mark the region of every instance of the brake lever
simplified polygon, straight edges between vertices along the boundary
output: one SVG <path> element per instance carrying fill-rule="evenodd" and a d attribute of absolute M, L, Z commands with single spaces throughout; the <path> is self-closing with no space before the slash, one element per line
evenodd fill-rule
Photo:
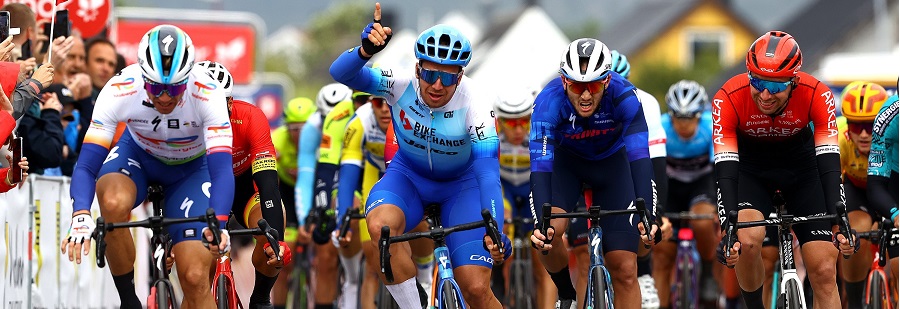
<path fill-rule="evenodd" d="M 390 262 L 391 255 L 389 251 L 390 247 L 390 228 L 387 226 L 383 226 L 381 230 L 381 236 L 379 242 L 380 257 L 381 270 L 385 277 L 385 281 L 388 283 L 393 283 L 394 279 Z"/>
<path fill-rule="evenodd" d="M 219 223 L 215 213 L 214 209 L 208 208 L 205 215 L 209 230 L 213 233 L 213 241 L 209 243 L 217 247 L 218 247 L 221 241 L 221 237 L 220 235 L 221 231 L 218 225 Z M 225 253 L 222 249 L 218 250 L 220 255 Z M 200 236 L 204 238 L 206 236 Z"/>
<path fill-rule="evenodd" d="M 491 239 L 493 243 L 497 245 L 502 256 L 504 253 L 504 249 L 503 244 L 500 240 L 500 235 L 498 225 L 496 221 L 491 214 L 490 210 L 483 209 L 481 214 L 483 219 L 485 223 L 486 231 L 488 235 Z"/>
<path fill-rule="evenodd" d="M 282 257 L 279 255 L 280 251 L 280 246 L 277 240 L 278 236 L 278 231 L 271 227 L 265 219 L 261 218 L 258 222 L 258 228 L 262 231 L 274 253 L 277 261 L 282 261 Z"/>

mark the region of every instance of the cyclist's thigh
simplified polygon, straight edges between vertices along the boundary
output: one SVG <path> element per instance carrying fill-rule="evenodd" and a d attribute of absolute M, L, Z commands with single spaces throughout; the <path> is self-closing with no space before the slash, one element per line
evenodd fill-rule
<path fill-rule="evenodd" d="M 441 220 L 444 227 L 450 227 L 472 222 L 481 221 L 481 194 L 476 180 L 472 177 L 467 177 L 456 182 L 444 183 L 447 189 L 457 193 L 448 197 L 441 205 Z M 447 237 L 446 241 L 451 257 L 451 262 L 454 268 L 466 265 L 473 265 L 491 268 L 493 263 L 490 253 L 485 250 L 483 244 L 483 236 L 487 234 L 484 227 L 470 230 L 455 232 Z M 501 209 L 495 209 L 498 213 Z"/>
<path fill-rule="evenodd" d="M 583 198 L 581 196 L 583 181 L 577 176 L 576 171 L 585 167 L 580 165 L 576 162 L 588 162 L 569 154 L 565 151 L 557 151 L 553 164 L 553 171 L 551 177 L 551 203 L 553 207 L 557 207 L 569 212 L 574 211 L 578 200 Z M 542 214 L 542 205 L 535 205 L 533 210 L 535 218 L 541 218 Z M 557 231 L 558 234 L 563 231 Z"/>
<path fill-rule="evenodd" d="M 245 228 L 249 226 L 247 221 L 252 210 L 259 202 L 258 196 L 253 182 L 252 173 L 248 170 L 243 173 L 243 174 L 235 176 L 235 186 L 234 197 L 232 205 L 232 213 L 235 215 L 237 222 Z"/>
<path fill-rule="evenodd" d="M 714 200 L 715 196 L 714 191 L 715 182 L 713 179 L 713 173 L 708 173 L 698 179 L 690 184 L 690 199 L 688 203 L 690 207 L 702 203 L 707 203 L 712 205 L 716 205 Z"/>
<path fill-rule="evenodd" d="M 586 245 L 588 244 L 589 236 L 587 219 L 583 218 L 574 218 L 570 220 L 569 227 L 566 233 L 569 248 L 575 248 Z M 583 209 L 584 205 L 583 197 L 577 204 L 576 209 Z"/>
<path fill-rule="evenodd" d="M 367 200 L 365 211 L 367 217 L 372 210 L 382 205 L 388 204 L 397 206 L 402 210 L 405 216 L 405 223 L 404 232 L 408 232 L 417 226 L 423 220 L 424 212 L 423 201 L 419 194 L 419 190 L 426 187 L 428 189 L 437 188 L 437 186 L 433 186 L 431 181 L 416 175 L 411 171 L 400 171 L 401 164 L 393 164 L 387 170 L 383 177 L 374 185 Z M 428 190 L 421 190 L 424 192 L 435 192 Z M 393 163 L 400 163 L 396 159 Z"/>
<path fill-rule="evenodd" d="M 362 186 L 362 197 L 360 201 L 361 205 L 365 205 L 368 197 L 375 184 L 380 179 L 381 173 L 380 169 L 367 160 L 366 159 L 363 173 Z M 370 241 L 371 239 L 365 218 L 359 220 L 359 226 L 358 230 L 360 241 L 363 242 Z M 359 213 L 364 213 L 364 208 L 360 206 Z"/>
<path fill-rule="evenodd" d="M 209 197 L 211 185 L 209 173 L 204 156 L 187 163 L 169 167 L 167 171 L 160 170 L 158 175 L 167 176 L 178 180 L 171 183 L 164 184 L 165 202 L 165 216 L 172 218 L 184 218 L 204 215 L 209 207 Z M 204 221 L 170 225 L 167 230 L 172 237 L 173 243 L 189 240 L 200 240 L 201 232 L 207 225 Z"/>
<path fill-rule="evenodd" d="M 634 184 L 629 163 L 623 149 L 609 157 L 596 161 L 582 167 L 578 172 L 593 189 L 593 205 L 600 205 L 602 209 L 611 210 L 620 210 L 628 208 L 635 198 Z M 608 216 L 601 218 L 600 222 L 603 233 L 603 247 L 604 253 L 617 250 L 624 250 L 636 253 L 639 240 L 636 226 L 640 219 L 638 215 L 619 215 L 615 216 Z"/>
<path fill-rule="evenodd" d="M 692 188 L 697 186 L 692 183 L 683 182 L 673 178 L 669 178 L 668 200 L 665 211 L 675 213 L 686 212 L 690 210 L 691 202 L 694 190 Z M 672 225 L 673 233 L 669 240 L 676 241 L 680 226 L 687 223 L 679 221 L 672 221 Z"/>
<path fill-rule="evenodd" d="M 739 173 L 738 202 L 738 210 L 751 209 L 759 211 L 764 217 L 775 211 L 772 205 L 772 197 L 774 193 L 774 189 L 767 187 L 764 179 L 759 177 L 748 171 L 751 167 L 742 167 Z M 772 240 L 774 244 L 777 244 L 777 229 L 771 229 L 767 228 L 765 234 Z"/>
<path fill-rule="evenodd" d="M 133 207 L 137 207 L 146 199 L 148 183 L 147 174 L 146 170 L 153 167 L 153 163 L 158 163 L 158 160 L 152 157 L 137 146 L 129 134 L 125 133 L 118 141 L 107 156 L 98 174 L 97 180 L 104 175 L 111 173 L 118 173 L 128 176 L 134 183 L 136 187 L 136 198 Z"/>
<path fill-rule="evenodd" d="M 846 177 L 843 185 L 845 196 L 846 205 L 848 213 L 854 211 L 862 211 L 869 214 L 873 222 L 877 222 L 880 217 L 871 207 L 868 207 L 868 201 L 866 189 L 857 187 L 853 183 L 846 180 Z"/>
<path fill-rule="evenodd" d="M 797 216 L 823 215 L 827 213 L 825 196 L 817 170 L 809 170 L 805 173 L 800 173 L 794 185 L 788 190 L 784 190 L 783 194 L 788 212 Z M 801 246 L 807 242 L 812 241 L 831 241 L 832 236 L 831 221 L 812 221 L 793 225 L 792 228 Z"/>

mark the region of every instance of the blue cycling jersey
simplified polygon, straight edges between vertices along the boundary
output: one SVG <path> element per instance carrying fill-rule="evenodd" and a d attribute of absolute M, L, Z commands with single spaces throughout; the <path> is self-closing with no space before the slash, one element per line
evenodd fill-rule
<path fill-rule="evenodd" d="M 424 178 L 443 181 L 460 179 L 473 167 L 480 189 L 482 208 L 491 209 L 494 214 L 502 210 L 502 199 L 500 191 L 498 153 L 499 141 L 496 129 L 491 97 L 476 90 L 472 80 L 464 76 L 459 83 L 451 100 L 444 106 L 430 109 L 419 97 L 419 85 L 413 72 L 399 72 L 364 67 L 366 59 L 362 59 L 354 48 L 338 57 L 331 67 L 331 75 L 338 81 L 352 88 L 386 98 L 391 108 L 392 124 L 400 147 L 392 160 L 402 159 L 410 171 Z"/>
<path fill-rule="evenodd" d="M 648 140 L 648 130 L 641 104 L 636 95 L 636 88 L 628 81 L 613 71 L 609 83 L 594 114 L 586 118 L 579 117 L 569 100 L 561 79 L 553 79 L 536 98 L 530 135 L 530 151 L 534 205 L 538 207 L 546 202 L 550 202 L 551 193 L 550 184 L 550 174 L 553 170 L 554 151 L 562 151 L 592 161 L 607 158 L 625 148 L 627 159 L 631 163 L 632 179 L 637 197 L 641 197 L 646 201 L 652 201 L 652 166 L 649 159 Z"/>
<path fill-rule="evenodd" d="M 681 138 L 674 130 L 669 113 L 662 115 L 662 126 L 666 133 L 667 139 L 666 144 L 667 158 L 667 173 L 669 177 L 685 183 L 692 182 L 707 174 L 712 172 L 712 164 L 714 156 L 712 137 L 712 116 L 710 111 L 706 111 L 701 114 L 695 134 L 691 137 L 687 139 Z"/>
<path fill-rule="evenodd" d="M 898 110 L 900 110 L 900 103 L 896 94 L 885 102 L 874 121 L 872 136 L 872 141 L 869 159 L 868 175 L 874 175 L 886 177 L 890 177 L 892 172 L 897 174 L 898 170 Z"/>

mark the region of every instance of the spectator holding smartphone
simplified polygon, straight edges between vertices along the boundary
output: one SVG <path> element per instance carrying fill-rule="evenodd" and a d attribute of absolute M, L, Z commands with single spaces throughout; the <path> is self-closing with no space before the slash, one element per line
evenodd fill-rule
<path fill-rule="evenodd" d="M 18 131 L 20 135 L 24 137 L 25 144 L 23 150 L 23 155 L 32 159 L 32 167 L 33 173 L 42 174 L 44 169 L 60 166 L 63 156 L 63 149 L 64 137 L 60 114 L 62 110 L 62 106 L 55 92 L 41 93 L 41 98 L 37 100 L 38 104 L 32 104 L 20 121 Z M 39 81 L 42 89 L 49 87 L 54 74 L 52 65 L 46 64 L 37 69 L 33 77 L 35 81 Z"/>

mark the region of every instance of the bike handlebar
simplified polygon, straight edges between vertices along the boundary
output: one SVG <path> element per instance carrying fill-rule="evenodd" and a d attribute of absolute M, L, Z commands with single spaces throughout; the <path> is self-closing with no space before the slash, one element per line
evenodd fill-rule
<path fill-rule="evenodd" d="M 667 218 L 670 220 L 700 220 L 717 219 L 716 215 L 712 214 L 700 214 L 688 212 L 674 212 L 672 213 L 665 213 L 661 216 Z"/>
<path fill-rule="evenodd" d="M 551 219 L 562 218 L 576 218 L 599 219 L 600 217 L 613 215 L 640 214 L 640 219 L 645 228 L 644 235 L 649 238 L 653 238 L 658 242 L 661 238 L 661 233 L 658 229 L 656 235 L 650 235 L 651 227 L 647 213 L 644 198 L 638 198 L 634 200 L 635 209 L 613 210 L 601 210 L 599 205 L 588 206 L 587 211 L 580 212 L 562 213 L 552 214 L 551 211 L 552 206 L 548 203 L 545 203 L 542 208 L 542 214 L 540 230 L 542 234 L 546 237 L 548 230 L 551 226 L 550 223 Z M 550 253 L 547 251 L 542 251 L 543 256 Z M 651 247 L 645 244 L 645 248 Z"/>
<path fill-rule="evenodd" d="M 364 219 L 366 215 L 359 213 L 359 208 L 355 208 L 346 212 L 341 219 L 341 223 L 342 222 L 339 234 L 339 238 L 345 238 L 349 230 L 351 220 L 356 219 Z"/>
<path fill-rule="evenodd" d="M 483 208 L 482 213 L 482 220 L 463 224 L 447 228 L 433 228 L 429 231 L 410 233 L 392 237 L 390 235 L 390 227 L 386 226 L 382 227 L 379 243 L 381 272 L 385 275 L 386 282 L 390 283 L 394 283 L 392 268 L 390 262 L 391 255 L 389 251 L 391 243 L 408 241 L 421 238 L 427 238 L 432 239 L 445 237 L 450 234 L 455 232 L 485 227 L 488 235 L 494 243 L 499 246 L 502 254 L 504 249 L 499 241 L 500 235 L 497 222 L 494 219 L 489 210 Z"/>
<path fill-rule="evenodd" d="M 121 228 L 129 228 L 134 227 L 155 229 L 156 228 L 163 228 L 173 224 L 196 222 L 206 222 L 214 237 L 212 244 L 217 246 L 221 240 L 219 227 L 215 212 L 212 208 L 208 208 L 206 214 L 199 216 L 184 218 L 169 218 L 157 216 L 152 216 L 143 220 L 118 223 L 106 223 L 103 217 L 97 217 L 97 224 L 92 236 L 97 243 L 95 250 L 98 268 L 104 268 L 106 263 L 105 258 L 105 253 L 106 245 L 105 240 L 106 232 Z"/>
<path fill-rule="evenodd" d="M 279 254 L 280 252 L 280 247 L 278 241 L 279 234 L 278 231 L 271 227 L 265 219 L 261 218 L 257 223 L 258 227 L 255 228 L 230 230 L 228 235 L 235 236 L 244 236 L 249 235 L 264 236 L 272 249 L 278 261 L 283 260 Z"/>

